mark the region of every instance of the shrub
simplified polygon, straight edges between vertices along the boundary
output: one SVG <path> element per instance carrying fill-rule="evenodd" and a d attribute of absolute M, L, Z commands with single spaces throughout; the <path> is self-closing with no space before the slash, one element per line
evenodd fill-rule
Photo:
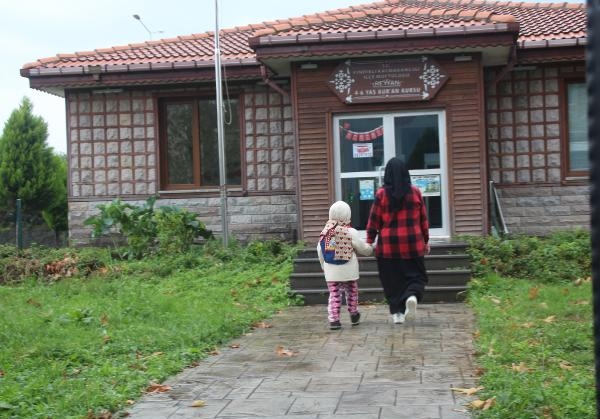
<path fill-rule="evenodd" d="M 502 276 L 526 278 L 537 278 L 545 282 L 568 281 L 591 276 L 591 245 L 589 232 L 582 230 L 574 230 L 554 233 L 546 237 L 519 236 L 511 237 L 469 237 L 464 239 L 469 243 L 468 252 L 471 258 L 471 268 L 475 277 L 484 277 L 491 273 L 496 273 Z"/>
<path fill-rule="evenodd" d="M 206 229 L 205 225 L 199 220 L 197 215 L 186 210 L 175 207 L 164 206 L 154 209 L 157 196 L 152 196 L 141 206 L 125 203 L 118 199 L 108 204 L 97 205 L 100 213 L 85 220 L 84 225 L 93 226 L 92 237 L 99 237 L 116 233 L 125 237 L 127 244 L 126 250 L 122 256 L 131 259 L 137 259 L 153 253 L 186 251 L 196 237 L 201 236 L 207 239 L 212 237 L 212 232 Z M 113 242 L 114 247 L 117 248 L 117 242 Z"/>
<path fill-rule="evenodd" d="M 42 246 L 34 246 L 19 251 L 14 245 L 0 245 L 0 284 L 17 283 L 29 279 L 49 281 L 53 281 L 72 276 L 86 277 L 93 272 L 104 269 L 108 266 L 109 257 L 107 253 L 92 248 L 76 249 L 65 248 L 61 249 L 49 248 Z"/>

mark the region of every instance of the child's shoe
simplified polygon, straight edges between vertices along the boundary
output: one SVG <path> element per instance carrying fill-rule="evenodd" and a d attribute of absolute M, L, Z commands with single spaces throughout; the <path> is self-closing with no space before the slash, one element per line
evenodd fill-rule
<path fill-rule="evenodd" d="M 411 296 L 406 300 L 406 304 L 405 317 L 407 319 L 413 319 L 416 317 L 417 305 L 417 299 L 415 296 Z"/>
<path fill-rule="evenodd" d="M 351 323 L 354 326 L 359 324 L 360 322 L 361 315 L 360 312 L 356 312 L 356 313 L 350 315 Z"/>
<path fill-rule="evenodd" d="M 330 323 L 330 330 L 336 330 L 341 329 L 341 324 L 339 320 L 331 322 Z"/>
<path fill-rule="evenodd" d="M 400 324 L 404 323 L 405 319 L 405 315 L 401 313 L 395 313 L 392 315 L 393 321 L 396 324 Z"/>

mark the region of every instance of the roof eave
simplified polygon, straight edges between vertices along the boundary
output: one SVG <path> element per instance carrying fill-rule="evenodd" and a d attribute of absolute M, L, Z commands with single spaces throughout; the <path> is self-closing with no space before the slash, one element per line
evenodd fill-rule
<path fill-rule="evenodd" d="M 35 89 L 62 96 L 67 89 L 94 89 L 119 88 L 134 89 L 143 86 L 160 86 L 205 83 L 214 82 L 214 67 L 207 66 L 197 67 L 180 67 L 174 66 L 160 71 L 140 70 L 133 71 L 129 66 L 127 70 L 111 68 L 103 72 L 85 70 L 65 72 L 39 72 L 34 75 L 22 75 L 29 78 L 30 87 Z M 256 62 L 252 65 L 229 67 L 227 71 L 228 80 L 255 80 L 262 79 L 260 63 Z"/>
<path fill-rule="evenodd" d="M 117 64 L 111 65 L 98 65 L 90 64 L 68 67 L 41 67 L 21 68 L 20 75 L 27 78 L 49 76 L 94 75 L 113 73 L 131 73 L 163 71 L 190 69 L 201 69 L 214 68 L 214 60 L 191 60 L 189 61 L 181 61 L 150 63 Z M 240 59 L 229 59 L 225 58 L 220 61 L 222 65 L 229 68 L 255 66 L 261 65 L 255 57 Z"/>

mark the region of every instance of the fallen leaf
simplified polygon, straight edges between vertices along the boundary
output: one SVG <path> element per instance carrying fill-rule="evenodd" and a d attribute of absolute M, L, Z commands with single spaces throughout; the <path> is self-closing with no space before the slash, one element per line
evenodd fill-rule
<path fill-rule="evenodd" d="M 554 322 L 556 318 L 556 316 L 554 315 L 548 317 L 543 320 L 544 322 L 549 324 Z"/>
<path fill-rule="evenodd" d="M 470 396 L 474 394 L 483 389 L 485 388 L 481 386 L 480 387 L 464 388 L 453 388 L 450 390 L 463 394 L 461 395 Z"/>
<path fill-rule="evenodd" d="M 565 288 L 562 291 L 562 295 L 566 296 L 570 293 L 569 289 Z"/>
<path fill-rule="evenodd" d="M 534 287 L 529 290 L 529 299 L 532 300 L 536 299 L 538 297 L 539 291 L 539 287 Z"/>
<path fill-rule="evenodd" d="M 99 416 L 97 416 L 97 419 L 111 419 L 112 417 L 112 413 L 108 411 L 104 410 L 104 412 L 103 410 Z"/>
<path fill-rule="evenodd" d="M 240 344 L 234 343 L 228 346 L 231 348 L 234 349 L 240 348 Z"/>
<path fill-rule="evenodd" d="M 487 410 L 493 406 L 495 405 L 495 397 L 491 398 L 486 400 L 482 409 L 483 410 Z"/>
<path fill-rule="evenodd" d="M 530 370 L 530 368 L 526 367 L 525 363 L 523 362 L 521 362 L 518 364 L 513 363 L 512 366 L 512 370 L 519 372 L 529 372 Z"/>
<path fill-rule="evenodd" d="M 546 309 L 548 308 L 548 304 L 545 302 L 543 302 L 539 304 L 540 307 Z"/>
<path fill-rule="evenodd" d="M 588 305 L 591 303 L 587 300 L 579 300 L 574 302 L 571 304 L 578 305 Z"/>
<path fill-rule="evenodd" d="M 476 376 L 480 377 L 484 375 L 485 371 L 485 369 L 484 368 L 478 367 L 479 368 L 475 368 L 474 372 L 475 376 Z"/>
<path fill-rule="evenodd" d="M 564 370 L 571 370 L 573 369 L 573 365 L 567 361 L 564 361 L 564 360 L 559 363 L 560 368 Z"/>
<path fill-rule="evenodd" d="M 527 322 L 520 325 L 524 328 L 528 328 L 527 329 L 531 328 L 535 326 L 535 323 L 531 322 Z"/>
<path fill-rule="evenodd" d="M 546 419 L 553 419 L 553 414 L 552 416 L 551 408 L 548 406 L 543 406 L 542 411 L 543 417 Z"/>
<path fill-rule="evenodd" d="M 210 350 L 209 355 L 218 355 L 221 353 L 216 349 L 215 349 L 211 351 Z"/>
<path fill-rule="evenodd" d="M 276 347 L 276 352 L 278 356 L 296 356 L 297 354 L 297 352 L 289 349 L 284 348 L 284 347 L 280 345 Z"/>
<path fill-rule="evenodd" d="M 257 328 L 261 328 L 265 329 L 274 327 L 272 325 L 265 322 L 259 322 L 253 325 L 255 326 L 253 327 Z"/>
<path fill-rule="evenodd" d="M 494 303 L 498 305 L 501 304 L 501 300 L 497 298 L 490 298 L 490 300 Z"/>
<path fill-rule="evenodd" d="M 0 370 L 0 377 L 3 377 L 5 374 L 6 373 L 2 370 Z"/>
<path fill-rule="evenodd" d="M 103 314 L 100 319 L 100 321 L 101 325 L 106 326 L 108 325 L 109 321 L 108 316 L 105 314 Z"/>
<path fill-rule="evenodd" d="M 124 402 L 128 405 L 132 405 L 136 403 L 134 402 L 136 401 L 129 399 Z"/>
<path fill-rule="evenodd" d="M 474 339 L 478 339 L 480 336 L 480 331 L 478 330 L 474 332 L 473 333 L 473 337 Z"/>
<path fill-rule="evenodd" d="M 41 303 L 40 303 L 36 300 L 32 298 L 29 298 L 26 302 L 26 303 L 31 305 L 35 307 L 41 307 Z"/>
<path fill-rule="evenodd" d="M 206 406 L 206 402 L 203 400 L 196 400 L 192 402 L 191 407 L 204 407 Z"/>
<path fill-rule="evenodd" d="M 474 400 L 469 403 L 468 403 L 467 407 L 478 410 L 482 409 L 486 401 L 477 399 L 478 400 Z"/>
<path fill-rule="evenodd" d="M 169 386 L 161 384 L 155 383 L 150 383 L 150 385 L 146 388 L 146 392 L 149 393 L 158 393 L 167 392 L 171 389 Z"/>
<path fill-rule="evenodd" d="M 493 406 L 495 403 L 495 398 L 496 397 L 485 400 L 475 400 L 470 402 L 467 406 L 471 408 L 471 409 L 482 410 L 486 410 Z"/>

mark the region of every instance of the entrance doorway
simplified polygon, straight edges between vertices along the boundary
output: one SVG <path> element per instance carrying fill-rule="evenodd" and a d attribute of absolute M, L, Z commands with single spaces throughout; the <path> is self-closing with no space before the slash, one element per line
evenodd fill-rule
<path fill-rule="evenodd" d="M 390 158 L 397 156 L 407 163 L 413 184 L 419 188 L 423 194 L 430 224 L 430 236 L 440 238 L 449 237 L 446 150 L 445 115 L 443 111 L 429 111 L 376 114 L 353 114 L 334 116 L 335 193 L 337 199 L 348 203 L 352 210 L 352 226 L 361 232 L 365 230 L 371 206 L 376 188 L 382 185 L 385 165 Z"/>

